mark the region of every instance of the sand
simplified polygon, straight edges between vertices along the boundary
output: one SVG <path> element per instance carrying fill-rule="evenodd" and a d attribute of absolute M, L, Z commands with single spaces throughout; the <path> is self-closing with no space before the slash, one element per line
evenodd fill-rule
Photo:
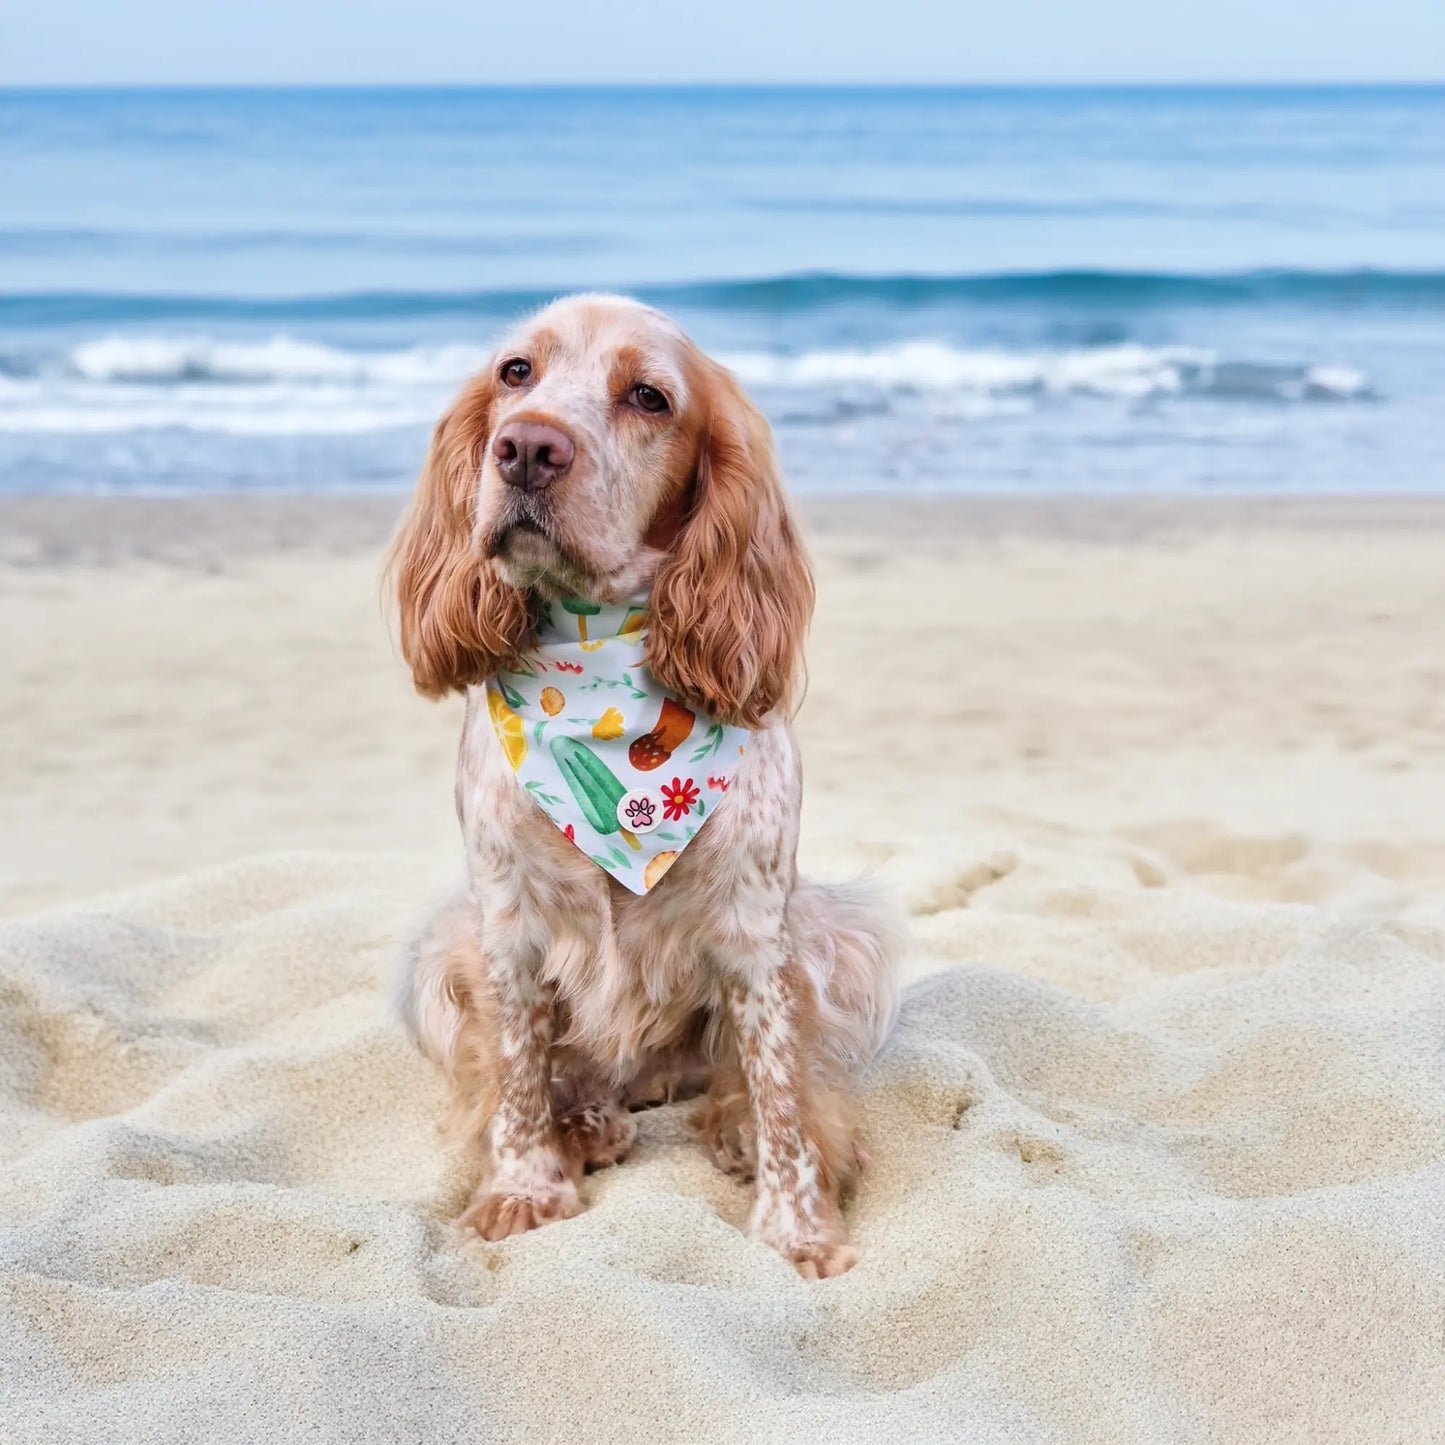
<path fill-rule="evenodd" d="M 847 1211 L 863 1262 L 843 1279 L 813 1286 L 738 1233 L 748 1199 L 687 1141 L 682 1107 L 643 1114 L 637 1154 L 591 1180 L 581 1218 L 493 1247 L 450 1230 L 467 1182 L 434 1137 L 442 1090 L 383 1017 L 387 957 L 414 910 L 456 867 L 450 773 L 459 711 L 413 698 L 381 624 L 375 567 L 394 499 L 184 503 L 79 500 L 0 503 L 0 1441 L 542 1440 L 1418 1441 L 1445 1439 L 1445 508 L 1430 502 L 813 503 L 807 510 L 819 557 L 820 599 L 801 734 L 809 773 L 802 862 L 825 877 L 871 868 L 911 910 L 914 946 L 903 1020 L 862 1086 L 875 1166 Z"/>

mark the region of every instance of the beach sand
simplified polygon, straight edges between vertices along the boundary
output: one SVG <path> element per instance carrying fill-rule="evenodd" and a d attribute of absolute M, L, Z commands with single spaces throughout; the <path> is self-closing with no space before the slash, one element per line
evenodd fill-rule
<path fill-rule="evenodd" d="M 9 500 L 0 509 L 0 1441 L 552 1440 L 1427 1441 L 1445 1436 L 1445 504 L 1428 501 L 815 501 L 804 507 L 818 557 L 819 603 L 801 731 L 807 774 L 802 866 L 827 878 L 871 869 L 911 912 L 910 986 L 897 1033 L 861 1084 L 874 1165 L 847 1211 L 862 1263 L 843 1279 L 812 1286 L 739 1233 L 749 1199 L 687 1140 L 684 1106 L 644 1113 L 634 1158 L 590 1179 L 584 1216 L 496 1246 L 450 1229 L 468 1182 L 435 1139 L 443 1091 L 383 1015 L 388 958 L 413 913 L 459 866 L 450 788 L 460 706 L 415 699 L 383 625 L 377 563 L 398 499 Z"/>

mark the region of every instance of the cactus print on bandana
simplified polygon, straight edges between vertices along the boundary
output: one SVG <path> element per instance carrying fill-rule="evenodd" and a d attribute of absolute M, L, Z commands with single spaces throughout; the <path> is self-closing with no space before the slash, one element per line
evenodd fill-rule
<path fill-rule="evenodd" d="M 525 790 L 565 836 L 609 874 L 638 895 L 654 886 L 722 801 L 749 738 L 747 730 L 718 723 L 661 688 L 645 662 L 646 597 L 614 607 L 573 600 L 542 605 L 537 644 L 515 669 L 500 673 L 486 684 L 489 714 L 503 751 Z"/>

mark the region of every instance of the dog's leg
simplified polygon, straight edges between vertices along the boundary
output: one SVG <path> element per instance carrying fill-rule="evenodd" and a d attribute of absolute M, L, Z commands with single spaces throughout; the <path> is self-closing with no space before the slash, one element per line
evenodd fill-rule
<path fill-rule="evenodd" d="M 459 1222 L 492 1241 L 580 1213 L 582 1204 L 577 1185 L 581 1170 L 565 1152 L 553 1114 L 550 1052 L 553 1004 L 522 947 L 512 948 L 505 918 L 487 918 L 483 923 L 485 986 L 495 1037 L 495 1108 L 487 1127 L 488 1167 L 485 1179 Z"/>
<path fill-rule="evenodd" d="M 782 938 L 772 956 L 752 958 L 743 979 L 728 983 L 727 1001 L 737 1052 L 753 1108 L 756 1157 L 757 1191 L 749 1232 L 789 1259 L 806 1279 L 825 1278 L 843 1273 L 857 1261 L 848 1243 L 838 1204 L 840 1128 L 829 1115 L 832 1100 L 812 1100 L 812 1051 L 816 1049 L 813 988 L 804 969 L 789 957 Z"/>
<path fill-rule="evenodd" d="M 706 1096 L 690 1120 L 691 1126 L 721 1171 L 751 1182 L 757 1173 L 753 1108 L 746 1080 L 736 1059 L 730 1056 L 719 1061 Z"/>

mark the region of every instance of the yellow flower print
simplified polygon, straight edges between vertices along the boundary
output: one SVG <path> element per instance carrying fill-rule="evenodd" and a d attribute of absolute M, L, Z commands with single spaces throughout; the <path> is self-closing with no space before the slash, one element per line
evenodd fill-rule
<path fill-rule="evenodd" d="M 622 715 L 616 707 L 608 707 L 600 718 L 593 726 L 591 730 L 593 737 L 600 740 L 609 740 L 621 737 L 625 729 Z"/>

